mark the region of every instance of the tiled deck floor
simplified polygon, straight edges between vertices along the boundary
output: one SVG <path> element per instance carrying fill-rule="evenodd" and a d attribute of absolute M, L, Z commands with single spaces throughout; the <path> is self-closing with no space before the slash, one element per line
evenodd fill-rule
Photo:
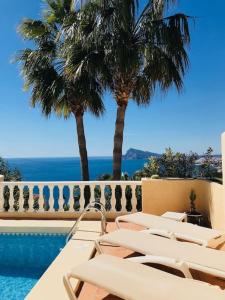
<path fill-rule="evenodd" d="M 120 298 L 110 295 L 105 291 L 89 284 L 85 283 L 83 286 L 79 295 L 79 300 L 116 300 L 120 299 Z M 104 246 L 104 253 L 110 254 L 113 255 L 120 257 L 126 257 L 133 254 L 132 253 L 132 252 L 128 250 L 118 247 L 116 247 Z M 192 271 L 192 275 L 197 279 L 204 279 L 204 280 L 209 282 L 212 284 L 219 284 L 219 285 L 224 287 L 225 289 L 225 281 L 209 277 L 204 274 L 194 274 Z M 128 228 L 134 230 L 138 230 L 143 229 L 139 226 L 138 226 L 130 224 L 125 224 L 124 222 L 123 226 L 124 228 Z M 110 232 L 116 230 L 116 228 L 115 223 L 111 222 L 107 224 L 107 231 Z M 225 251 L 225 248 L 220 250 Z"/>

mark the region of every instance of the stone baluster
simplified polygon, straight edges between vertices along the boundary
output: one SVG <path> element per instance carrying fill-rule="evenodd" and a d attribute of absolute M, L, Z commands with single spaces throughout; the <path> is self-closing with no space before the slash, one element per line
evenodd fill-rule
<path fill-rule="evenodd" d="M 18 184 L 19 192 L 19 198 L 18 203 L 19 201 L 18 206 L 19 204 L 18 211 L 19 212 L 23 212 L 24 210 L 24 206 L 23 208 L 24 204 L 24 192 L 23 194 L 24 189 L 24 185 L 22 184 Z"/>
<path fill-rule="evenodd" d="M 44 184 L 38 184 L 39 194 L 39 201 L 38 199 L 39 206 L 39 210 L 37 211 L 42 212 L 44 211 L 45 200 L 44 197 L 44 193 L 43 188 L 44 190 Z"/>
<path fill-rule="evenodd" d="M 56 211 L 54 209 L 54 194 L 53 196 L 54 188 L 54 184 L 48 184 L 49 190 L 49 210 L 47 211 L 52 212 Z"/>
<path fill-rule="evenodd" d="M 111 188 L 111 194 L 112 192 L 111 201 L 111 211 L 114 212 L 116 211 L 116 201 L 115 192 L 116 184 L 110 184 Z"/>
<path fill-rule="evenodd" d="M 93 184 L 92 182 L 90 185 L 90 190 L 91 194 L 90 201 L 91 202 L 95 201 L 95 185 L 96 187 L 95 183 Z"/>
<path fill-rule="evenodd" d="M 81 184 L 80 186 L 79 184 L 80 190 L 80 197 L 79 202 L 80 206 L 79 211 L 82 212 L 84 208 L 85 204 L 84 190 L 85 186 L 86 185 Z"/>
<path fill-rule="evenodd" d="M 107 186 L 103 183 L 102 183 L 99 185 L 100 187 L 101 194 L 100 201 L 104 206 L 106 206 L 105 191 L 105 187 Z"/>
<path fill-rule="evenodd" d="M 121 205 L 121 211 L 127 212 L 126 211 L 126 184 L 122 184 L 124 183 L 120 184 L 122 190 Z"/>
<path fill-rule="evenodd" d="M 69 190 L 69 203 L 68 201 L 69 206 L 69 210 L 70 212 L 74 212 L 74 186 L 75 185 L 71 184 L 69 186 L 68 184 Z"/>
<path fill-rule="evenodd" d="M 59 207 L 58 211 L 63 212 L 64 210 L 64 196 L 63 194 L 64 186 L 63 184 L 59 184 L 58 187 L 59 191 L 59 195 L 58 202 Z"/>
<path fill-rule="evenodd" d="M 30 212 L 35 211 L 34 208 L 34 184 L 30 184 L 28 185 L 29 191 L 29 202 L 28 200 L 29 204 L 29 209 L 28 209 Z"/>
<path fill-rule="evenodd" d="M 9 208 L 8 212 L 15 212 L 14 205 L 14 200 L 15 202 L 14 195 L 14 189 L 16 185 L 16 184 L 9 183 L 8 185 L 9 191 L 9 195 L 10 193 L 9 198 L 9 202 L 8 200 L 9 204 Z"/>
<path fill-rule="evenodd" d="M 137 201 L 136 193 L 136 189 L 137 185 L 135 184 L 133 184 L 131 185 L 132 195 L 131 201 L 132 209 L 131 211 L 132 213 L 136 211 Z"/>

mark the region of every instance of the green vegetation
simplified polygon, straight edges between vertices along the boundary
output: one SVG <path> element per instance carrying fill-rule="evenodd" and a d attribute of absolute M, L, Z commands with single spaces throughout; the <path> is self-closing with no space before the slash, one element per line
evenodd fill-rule
<path fill-rule="evenodd" d="M 0 157 L 0 174 L 4 176 L 4 181 L 21 181 L 22 177 L 20 171 L 16 169 L 11 169 L 8 164 L 4 159 Z"/>
<path fill-rule="evenodd" d="M 155 179 L 168 177 L 169 178 L 173 177 L 176 178 L 203 178 L 215 181 L 222 183 L 222 162 L 220 158 L 216 159 L 213 155 L 213 150 L 210 146 L 206 152 L 204 156 L 200 159 L 201 161 L 200 165 L 196 165 L 196 161 L 198 158 L 198 154 L 191 152 L 188 154 L 178 152 L 174 152 L 171 148 L 167 148 L 164 153 L 160 156 L 154 156 L 149 158 L 147 162 L 142 169 L 136 172 L 133 177 L 134 179 L 139 180 L 144 177 Z"/>
<path fill-rule="evenodd" d="M 113 179 L 118 181 L 121 177 L 121 168 L 123 137 L 126 109 L 131 98 L 139 105 L 148 105 L 156 89 L 166 92 L 173 85 L 179 92 L 183 85 L 183 77 L 188 66 L 188 57 L 185 49 L 190 40 L 189 32 L 188 17 L 181 13 L 172 15 L 167 14 L 171 5 L 176 0 L 153 0 L 148 2 L 142 11 L 138 11 L 139 0 L 109 0 L 91 1 L 79 10 L 75 10 L 74 0 L 45 0 L 46 7 L 41 20 L 24 20 L 19 27 L 19 31 L 23 38 L 34 43 L 32 48 L 27 48 L 18 54 L 17 59 L 21 64 L 22 73 L 25 80 L 25 87 L 31 90 L 31 102 L 32 106 L 40 105 L 44 115 L 48 116 L 53 112 L 66 118 L 73 114 L 76 120 L 83 180 L 89 180 L 88 162 L 83 120 L 84 113 L 89 110 L 96 116 L 100 116 L 104 110 L 102 99 L 103 91 L 108 90 L 112 93 L 117 105 L 117 116 L 115 126 L 113 158 Z"/>
<path fill-rule="evenodd" d="M 192 189 L 189 196 L 190 202 L 190 213 L 192 213 L 196 212 L 196 208 L 195 203 L 197 197 L 195 191 L 193 190 Z"/>
<path fill-rule="evenodd" d="M 138 12 L 139 0 L 102 0 L 100 1 L 91 1 L 86 5 L 81 13 L 81 17 L 84 18 L 83 25 L 89 24 L 88 32 L 82 46 L 89 53 L 87 57 L 94 57 L 93 64 L 84 60 L 78 64 L 77 59 L 77 51 L 73 46 L 79 32 L 76 28 L 77 20 L 67 28 L 68 36 L 70 33 L 69 43 L 65 42 L 68 55 L 68 65 L 69 71 L 72 76 L 85 69 L 88 73 L 97 72 L 103 86 L 110 90 L 117 104 L 117 116 L 115 126 L 113 158 L 113 180 L 120 180 L 121 176 L 121 168 L 123 137 L 126 110 L 128 104 L 131 99 L 135 101 L 138 105 L 145 105 L 149 104 L 156 89 L 162 90 L 164 92 L 174 85 L 179 92 L 182 88 L 183 84 L 182 80 L 188 65 L 188 58 L 185 47 L 190 41 L 188 21 L 188 17 L 183 14 L 168 15 L 168 11 L 171 3 L 176 1 L 169 0 L 161 1 L 155 0 L 149 1 L 142 11 Z M 91 19 L 92 23 L 88 23 Z"/>
<path fill-rule="evenodd" d="M 173 152 L 171 148 L 168 148 L 162 156 L 149 158 L 148 162 L 144 165 L 143 169 L 135 173 L 135 176 L 140 178 L 143 177 L 150 177 L 158 175 L 160 177 L 169 177 L 186 178 L 190 178 L 195 177 L 195 162 L 198 157 L 196 153 L 192 153 L 188 154 L 177 152 L 178 153 Z"/>
<path fill-rule="evenodd" d="M 16 169 L 11 169 L 8 164 L 4 159 L 0 157 L 0 174 L 4 176 L 4 181 L 21 181 L 22 177 L 20 171 Z M 4 209 L 7 211 L 9 208 L 9 202 L 10 192 L 8 187 L 6 186 L 4 189 Z M 15 200 L 14 203 L 14 209 L 17 210 L 18 210 L 19 191 L 18 187 L 16 185 L 13 191 L 13 196 Z"/>
<path fill-rule="evenodd" d="M 16 59 L 20 64 L 25 83 L 25 89 L 31 89 L 31 104 L 34 108 L 40 104 L 42 112 L 46 117 L 53 113 L 67 118 L 72 114 L 76 121 L 77 133 L 81 164 L 82 179 L 89 181 L 89 175 L 88 160 L 83 117 L 85 112 L 90 111 L 94 116 L 99 117 L 104 111 L 104 105 L 102 99 L 103 90 L 95 73 L 89 72 L 83 68 L 79 68 L 73 76 L 69 77 L 66 67 L 67 63 L 67 57 L 63 48 L 65 39 L 69 37 L 64 35 L 64 25 L 71 21 L 70 19 L 76 20 L 76 27 L 80 28 L 80 21 L 78 21 L 78 13 L 74 12 L 73 0 L 46 0 L 42 20 L 35 20 L 29 19 L 23 20 L 18 29 L 19 33 L 25 40 L 32 41 L 34 46 L 31 48 L 27 48 L 19 52 Z M 82 64 L 83 60 L 88 61 L 87 52 L 82 46 L 83 34 L 81 29 L 72 42 L 74 51 L 76 51 L 76 59 L 75 64 Z"/>
<path fill-rule="evenodd" d="M 215 159 L 213 155 L 213 149 L 210 147 L 209 147 L 206 152 L 204 156 L 204 158 L 199 170 L 200 174 L 200 176 L 212 180 L 215 178 L 216 178 L 222 177 L 222 172 L 220 173 L 218 173 L 218 168 L 222 170 L 222 161 L 218 160 Z"/>

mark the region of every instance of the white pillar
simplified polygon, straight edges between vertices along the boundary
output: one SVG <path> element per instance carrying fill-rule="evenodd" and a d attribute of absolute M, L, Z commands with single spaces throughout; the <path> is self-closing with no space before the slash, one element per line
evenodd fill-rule
<path fill-rule="evenodd" d="M 4 176 L 2 175 L 0 175 L 0 182 L 3 182 L 4 180 Z"/>
<path fill-rule="evenodd" d="M 223 180 L 223 185 L 225 188 L 225 131 L 222 135 L 222 142 L 221 140 L 222 148 L 222 164 Z"/>

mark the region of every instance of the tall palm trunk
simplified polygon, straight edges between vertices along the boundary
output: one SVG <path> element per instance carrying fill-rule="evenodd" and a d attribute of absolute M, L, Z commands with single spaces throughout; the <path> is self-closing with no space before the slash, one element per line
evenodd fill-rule
<path fill-rule="evenodd" d="M 85 134 L 84 128 L 83 117 L 83 113 L 79 112 L 74 112 L 74 114 L 76 121 L 77 133 L 79 149 L 81 166 L 81 170 L 82 180 L 85 181 L 89 181 L 89 172 L 88 159 Z"/>
<path fill-rule="evenodd" d="M 123 136 L 124 130 L 124 126 L 125 114 L 127 106 L 127 100 L 125 101 L 121 101 L 117 100 L 117 105 L 118 103 L 117 110 L 117 116 L 115 126 L 114 142 L 113 159 L 113 179 L 116 180 L 120 180 L 121 178 L 121 170 L 122 156 Z"/>

